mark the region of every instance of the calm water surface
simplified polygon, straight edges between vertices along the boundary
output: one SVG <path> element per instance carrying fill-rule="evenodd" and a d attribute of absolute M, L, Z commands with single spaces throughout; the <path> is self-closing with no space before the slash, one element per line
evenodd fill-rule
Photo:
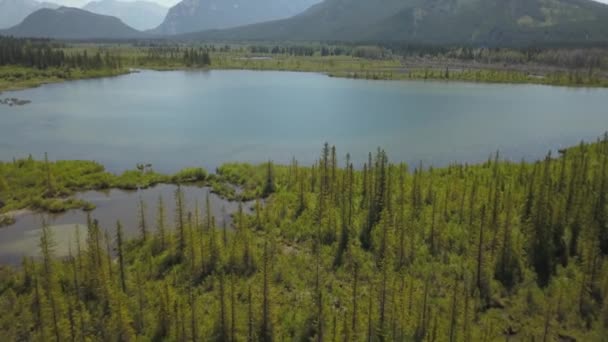
<path fill-rule="evenodd" d="M 173 227 L 175 220 L 175 207 L 174 194 L 177 186 L 171 185 L 158 185 L 152 188 L 136 191 L 113 190 L 106 192 L 91 191 L 78 194 L 76 197 L 89 201 L 96 205 L 96 209 L 91 213 L 92 218 L 97 219 L 102 230 L 107 230 L 113 239 L 117 220 L 121 221 L 126 237 L 133 237 L 139 235 L 138 224 L 138 209 L 140 198 L 145 204 L 146 222 L 151 233 L 156 230 L 158 199 L 162 196 L 165 208 L 166 222 L 167 227 Z M 81 240 L 86 238 L 86 230 L 87 214 L 80 210 L 72 210 L 65 213 L 56 215 L 35 213 L 29 213 L 18 216 L 16 224 L 0 229 L 0 263 L 18 264 L 24 255 L 38 256 L 39 250 L 39 243 L 43 219 L 49 225 L 56 242 L 55 253 L 59 255 L 67 255 L 70 240 L 75 247 L 76 235 L 75 229 L 80 229 Z M 187 212 L 194 212 L 197 202 L 202 218 L 205 210 L 205 198 L 209 195 L 211 211 L 215 217 L 218 227 L 231 227 L 231 214 L 238 210 L 238 203 L 224 200 L 214 194 L 210 193 L 210 189 L 206 187 L 187 186 L 182 187 L 187 208 Z M 251 210 L 253 203 L 244 203 L 244 210 Z"/>
<path fill-rule="evenodd" d="M 224 162 L 233 161 L 263 162 L 269 159 L 287 163 L 294 155 L 300 162 L 309 163 L 318 157 L 323 141 L 337 145 L 339 154 L 351 153 L 355 161 L 361 163 L 369 152 L 380 146 L 386 149 L 393 161 L 442 165 L 456 160 L 473 162 L 486 159 L 489 154 L 500 148 L 503 155 L 513 159 L 542 157 L 548 150 L 578 143 L 581 139 L 593 140 L 608 129 L 608 89 L 580 89 L 531 85 L 499 85 L 411 81 L 370 81 L 333 78 L 313 73 L 237 71 L 214 71 L 202 72 L 180 71 L 162 72 L 144 71 L 139 73 L 112 78 L 70 82 L 3 94 L 33 101 L 29 105 L 18 107 L 0 106 L 0 159 L 6 160 L 31 153 L 40 159 L 46 151 L 53 159 L 94 159 L 104 164 L 111 172 L 132 168 L 139 162 L 152 163 L 156 170 L 170 172 L 188 166 L 203 166 L 212 169 Z"/>

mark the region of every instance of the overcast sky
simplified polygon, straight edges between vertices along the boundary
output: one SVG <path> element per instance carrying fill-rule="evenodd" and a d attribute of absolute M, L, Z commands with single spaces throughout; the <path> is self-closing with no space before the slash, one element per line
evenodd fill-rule
<path fill-rule="evenodd" d="M 91 0 L 50 0 L 51 2 L 55 2 L 64 5 L 70 6 L 74 6 L 78 7 L 83 5 L 89 2 Z M 179 2 L 181 0 L 146 0 L 156 2 L 162 5 L 169 7 Z M 600 2 L 607 3 L 608 5 L 608 0 L 595 0 Z M 121 0 L 124 1 L 136 1 L 134 0 Z"/>

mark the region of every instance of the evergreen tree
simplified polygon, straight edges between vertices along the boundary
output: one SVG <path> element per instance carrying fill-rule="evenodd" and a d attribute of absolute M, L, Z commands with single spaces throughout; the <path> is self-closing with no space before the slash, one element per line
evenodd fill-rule
<path fill-rule="evenodd" d="M 163 200 L 162 196 L 159 196 L 158 200 L 156 225 L 158 238 L 160 242 L 160 250 L 163 251 L 167 248 L 167 241 L 166 226 L 165 209 Z"/>
<path fill-rule="evenodd" d="M 265 185 L 263 191 L 263 197 L 267 197 L 269 196 L 276 191 L 274 172 L 274 167 L 272 161 L 268 161 L 267 166 L 266 180 Z"/>
<path fill-rule="evenodd" d="M 123 235 L 122 226 L 118 220 L 116 227 L 116 251 L 118 256 L 120 275 L 120 282 L 123 293 L 126 293 L 127 289 L 126 284 L 126 279 L 124 253 L 123 243 L 124 239 Z"/>
<path fill-rule="evenodd" d="M 147 239 L 148 232 L 147 232 L 146 211 L 146 206 L 141 196 L 139 200 L 138 211 L 139 220 L 138 224 L 140 232 L 140 238 L 144 243 Z"/>
<path fill-rule="evenodd" d="M 180 185 L 178 185 L 175 191 L 175 202 L 176 206 L 175 211 L 175 215 L 176 227 L 178 234 L 177 255 L 181 258 L 183 258 L 186 245 L 185 218 L 185 208 L 183 191 Z"/>

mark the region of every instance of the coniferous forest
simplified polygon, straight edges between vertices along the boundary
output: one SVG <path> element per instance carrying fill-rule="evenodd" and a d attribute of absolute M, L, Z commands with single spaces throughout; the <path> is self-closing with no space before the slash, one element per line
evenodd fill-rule
<path fill-rule="evenodd" d="M 186 202 L 180 187 L 172 198 L 159 198 L 158 202 L 144 204 L 157 209 L 156 222 L 148 222 L 140 215 L 138 239 L 126 240 L 120 221 L 113 227 L 100 227 L 93 214 L 88 221 L 86 236 L 73 236 L 69 256 L 61 259 L 53 253 L 56 246 L 50 228 L 44 227 L 40 240 L 40 258 L 25 258 L 20 267 L 0 269 L 0 333 L 3 341 L 509 341 L 606 341 L 608 325 L 608 135 L 601 140 L 552 153 L 537 162 L 505 162 L 498 152 L 480 165 L 453 164 L 440 168 L 392 163 L 383 149 L 376 150 L 364 165 L 353 165 L 350 158 L 326 143 L 315 165 L 304 167 L 294 161 L 285 167 L 269 163 L 258 168 L 261 193 L 250 212 L 241 205 L 229 224 L 211 215 L 209 200 L 201 199 L 201 206 Z M 175 200 L 175 222 L 167 222 L 166 202 Z"/>

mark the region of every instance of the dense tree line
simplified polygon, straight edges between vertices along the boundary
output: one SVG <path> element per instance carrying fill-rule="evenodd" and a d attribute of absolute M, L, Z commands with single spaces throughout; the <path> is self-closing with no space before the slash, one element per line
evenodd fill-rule
<path fill-rule="evenodd" d="M 481 165 L 454 164 L 438 169 L 391 163 L 387 154 L 379 149 L 357 170 L 348 155 L 340 159 L 335 148 L 325 143 L 318 161 L 311 167 L 301 167 L 295 159 L 288 167 L 267 163 L 256 168 L 258 184 L 267 198 L 256 200 L 250 213 L 241 204 L 231 219 L 231 229 L 221 229 L 227 222 L 212 215 L 208 197 L 202 206 L 184 201 L 182 189 L 178 187 L 173 199 L 159 198 L 157 202 L 140 204 L 157 207 L 157 222 L 146 222 L 140 214 L 140 238 L 126 242 L 120 222 L 114 227 L 102 227 L 91 217 L 84 232 L 77 231 L 66 258 L 55 258 L 52 230 L 44 226 L 40 241 L 40 259 L 25 258 L 19 270 L 5 270 L 0 277 L 0 333 L 9 340 L 71 341 L 76 340 L 271 341 L 293 340 L 306 341 L 419 341 L 566 340 L 601 341 L 608 333 L 608 202 L 608 135 L 600 141 L 560 151 L 534 163 L 502 161 L 498 152 Z M 175 223 L 166 222 L 166 200 L 176 201 Z"/>
<path fill-rule="evenodd" d="M 350 55 L 351 49 L 341 46 L 326 45 L 280 45 L 270 46 L 264 45 L 250 46 L 248 50 L 252 53 L 265 54 L 272 54 L 309 57 L 317 54 L 323 56 L 335 56 Z"/>
<path fill-rule="evenodd" d="M 144 48 L 141 56 L 137 58 L 137 65 L 184 65 L 188 67 L 203 67 L 211 65 L 210 49 L 206 47 L 184 47 L 167 45 L 169 46 L 156 46 Z"/>
<path fill-rule="evenodd" d="M 529 63 L 573 69 L 603 69 L 608 68 L 608 53 L 605 47 L 521 47 L 487 47 L 465 46 L 434 46 L 397 43 L 380 44 L 394 54 L 405 57 L 442 57 L 465 61 L 472 61 L 486 63 L 524 64 Z"/>
<path fill-rule="evenodd" d="M 120 59 L 111 55 L 107 52 L 103 53 L 98 51 L 94 54 L 90 54 L 85 50 L 81 52 L 74 52 L 66 53 L 62 46 L 47 40 L 31 40 L 0 36 L 0 66 L 9 65 L 16 65 L 41 69 L 54 68 L 70 68 L 93 69 L 110 68 L 114 69 L 121 68 Z"/>

